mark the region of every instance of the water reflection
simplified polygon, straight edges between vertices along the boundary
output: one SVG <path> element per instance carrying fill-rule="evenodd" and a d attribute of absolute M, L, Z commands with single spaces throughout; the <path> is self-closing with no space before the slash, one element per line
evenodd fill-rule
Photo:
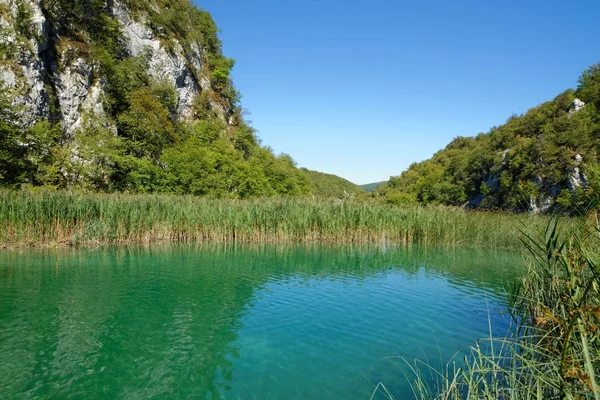
<path fill-rule="evenodd" d="M 410 358 L 453 353 L 485 333 L 488 309 L 498 309 L 506 300 L 506 292 L 518 274 L 519 256 L 511 253 L 462 250 L 413 249 L 318 246 L 237 246 L 158 246 L 131 248 L 6 252 L 0 254 L 0 397 L 154 398 L 368 398 L 373 386 L 367 379 L 385 382 L 402 397 L 408 389 L 398 370 L 382 360 L 385 356 L 400 355 Z M 496 329 L 505 329 L 505 322 L 494 314 Z"/>

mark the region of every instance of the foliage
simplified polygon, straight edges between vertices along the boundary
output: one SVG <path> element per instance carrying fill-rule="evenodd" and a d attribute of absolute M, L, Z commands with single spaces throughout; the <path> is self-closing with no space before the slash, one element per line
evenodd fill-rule
<path fill-rule="evenodd" d="M 25 159 L 26 149 L 20 139 L 22 138 L 22 131 L 19 124 L 19 116 L 17 110 L 13 105 L 7 89 L 2 84 L 0 87 L 0 180 L 4 185 L 11 186 L 21 182 L 26 166 Z"/>
<path fill-rule="evenodd" d="M 24 128 L 21 119 L 22 108 L 14 105 L 10 96 L 11 91 L 3 86 L 0 81 L 0 184 L 11 188 L 24 183 L 53 186 L 57 183 L 58 176 L 57 161 L 57 154 L 59 150 L 59 143 L 60 131 L 59 126 L 54 126 L 42 120 L 31 127 Z"/>
<path fill-rule="evenodd" d="M 27 182 L 36 185 L 44 185 L 52 187 L 56 187 L 60 181 L 60 172 L 59 168 L 61 153 L 61 149 L 59 141 L 61 135 L 60 126 L 53 126 L 46 121 L 40 121 L 26 132 L 23 143 L 26 148 L 27 174 Z"/>
<path fill-rule="evenodd" d="M 519 238 L 514 235 L 514 226 L 522 222 L 529 233 L 547 225 L 548 218 L 539 216 L 481 213 L 466 213 L 459 209 L 448 207 L 412 207 L 400 208 L 374 202 L 351 200 L 279 197 L 242 200 L 178 195 L 135 195 L 118 193 L 110 194 L 70 191 L 30 190 L 12 191 L 0 191 L 0 245 L 13 246 L 74 244 L 89 245 L 162 241 L 272 242 L 286 243 L 311 242 L 421 244 L 435 246 L 459 246 L 501 248 L 520 248 Z M 569 226 L 573 222 L 566 219 L 560 225 Z"/>
<path fill-rule="evenodd" d="M 47 15 L 49 20 L 54 25 L 54 29 L 59 36 L 66 36 L 75 41 L 79 41 L 83 43 L 93 43 L 104 48 L 112 54 L 120 57 L 124 56 L 123 40 L 123 36 L 120 25 L 116 19 L 112 17 L 109 8 L 104 0 L 89 0 L 85 1 L 75 0 L 42 0 L 41 6 Z"/>
<path fill-rule="evenodd" d="M 307 178 L 297 169 L 294 160 L 288 154 L 282 154 L 277 157 L 274 156 L 271 150 L 267 149 L 260 149 L 250 160 L 251 164 L 263 166 L 267 180 L 276 193 L 291 196 L 296 196 L 309 193 L 310 189 L 310 185 Z"/>
<path fill-rule="evenodd" d="M 220 138 L 212 142 L 210 146 L 204 145 L 198 137 L 192 137 L 181 144 L 170 149 L 166 153 L 164 159 L 171 177 L 171 189 L 176 193 L 183 194 L 206 195 L 217 197 L 243 198 L 273 194 L 266 182 L 265 176 L 257 169 L 252 169 L 248 163 L 244 162 L 242 155 L 230 146 L 224 139 Z"/>
<path fill-rule="evenodd" d="M 488 134 L 480 134 L 475 137 L 458 137 L 427 161 L 411 165 L 409 169 L 391 180 L 376 192 L 375 196 L 389 203 L 403 203 L 410 202 L 428 204 L 465 205 L 487 209 L 501 209 L 515 211 L 528 210 L 531 201 L 560 198 L 557 204 L 562 209 L 575 213 L 587 188 L 571 188 L 569 196 L 561 191 L 569 186 L 569 181 L 576 168 L 584 172 L 588 166 L 597 163 L 600 144 L 600 116 L 598 109 L 600 94 L 600 64 L 591 67 L 582 74 L 577 91 L 567 90 L 553 100 L 532 109 L 523 115 L 510 117 L 504 125 L 492 128 Z M 579 112 L 571 112 L 571 104 L 576 97 L 587 103 Z M 583 165 L 578 160 L 578 155 L 582 157 Z"/>
<path fill-rule="evenodd" d="M 310 183 L 312 194 L 316 196 L 344 198 L 352 198 L 364 194 L 364 190 L 360 187 L 347 180 L 335 175 L 323 173 L 302 168 L 302 170 L 306 175 Z"/>
<path fill-rule="evenodd" d="M 30 4 L 27 3 L 23 0 L 18 0 L 16 6 L 17 4 L 17 12 L 15 20 L 15 27 L 17 32 L 22 36 L 27 39 L 35 38 L 35 33 L 32 28 L 32 20 L 33 12 Z"/>
<path fill-rule="evenodd" d="M 387 181 L 382 181 L 380 182 L 376 182 L 368 184 L 362 185 L 359 186 L 365 191 L 370 193 L 378 189 L 387 183 Z"/>
<path fill-rule="evenodd" d="M 120 135 L 127 139 L 127 143 L 128 151 L 133 155 L 139 158 L 147 158 L 154 160 L 158 163 L 163 150 L 176 141 L 176 135 L 169 111 L 153 93 L 148 88 L 141 88 L 132 92 L 129 97 L 129 109 L 118 117 L 117 121 L 117 125 Z"/>
<path fill-rule="evenodd" d="M 594 105 L 597 110 L 600 109 L 600 63 L 592 66 L 585 71 L 580 78 L 578 82 L 578 93 L 586 102 L 594 104 Z"/>
<path fill-rule="evenodd" d="M 114 190 L 115 176 L 123 166 L 127 164 L 125 152 L 125 141 L 112 130 L 108 122 L 99 120 L 87 115 L 81 128 L 77 133 L 71 147 L 63 148 L 67 154 L 62 164 L 63 174 L 67 176 L 67 186 L 76 187 L 100 191 L 107 191 Z M 71 158 L 67 156 L 71 153 L 76 153 L 78 157 Z"/>
<path fill-rule="evenodd" d="M 182 51 L 187 66 L 201 90 L 193 104 L 192 115 L 181 116 L 179 92 L 171 82 L 154 79 L 149 73 L 153 52 L 149 47 L 134 57 L 129 55 L 118 19 L 112 17 L 114 4 L 98 0 L 82 2 L 77 0 L 42 0 L 41 7 L 54 33 L 49 39 L 49 56 L 57 58 L 59 70 L 67 68 L 77 60 L 83 60 L 91 72 L 90 81 L 101 84 L 104 113 L 86 112 L 76 132 L 66 137 L 57 121 L 40 121 L 32 127 L 26 127 L 18 118 L 20 110 L 14 109 L 12 94 L 7 91 L 2 92 L 0 123 L 0 185 L 7 187 L 19 186 L 79 189 L 109 192 L 190 194 L 237 199 L 280 195 L 287 196 L 304 196 L 314 191 L 315 183 L 307 173 L 298 169 L 290 155 L 275 156 L 270 149 L 261 146 L 254 130 L 244 119 L 237 92 L 231 83 L 230 74 L 234 61 L 223 56 L 217 27 L 210 15 L 186 0 L 142 2 L 138 0 L 127 0 L 123 3 L 137 21 L 148 25 L 166 48 L 180 56 Z M 31 9 L 19 1 L 20 30 L 30 27 Z M 197 70 L 191 60 L 201 59 L 202 70 Z M 324 194 L 328 189 L 322 183 L 318 191 Z M 50 95 L 54 93 L 53 85 L 46 85 Z M 210 85 L 201 84 L 208 77 Z"/>

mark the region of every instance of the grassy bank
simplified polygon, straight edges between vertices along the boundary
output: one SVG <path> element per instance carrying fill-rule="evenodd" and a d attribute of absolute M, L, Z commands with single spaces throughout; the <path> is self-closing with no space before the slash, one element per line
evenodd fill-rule
<path fill-rule="evenodd" d="M 184 196 L 104 194 L 75 193 L 55 191 L 34 192 L 22 191 L 0 191 L 0 244 L 7 247 L 23 246 L 90 245 L 162 241 L 271 242 L 281 243 L 322 241 L 345 243 L 364 243 L 384 241 L 400 244 L 409 244 L 503 248 L 516 248 L 521 245 L 515 232 L 518 227 L 533 231 L 547 223 L 547 218 L 522 215 L 479 213 L 468 213 L 456 208 L 440 207 L 422 207 L 402 208 L 380 204 L 347 201 L 276 198 L 249 200 L 221 200 Z"/>

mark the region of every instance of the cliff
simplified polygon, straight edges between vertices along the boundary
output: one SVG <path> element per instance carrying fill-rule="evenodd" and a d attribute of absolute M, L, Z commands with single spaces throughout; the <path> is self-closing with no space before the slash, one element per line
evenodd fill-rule
<path fill-rule="evenodd" d="M 217 27 L 209 14 L 185 0 L 168 1 L 164 0 L 0 0 L 0 128 L 3 134 L 0 139 L 0 184 L 7 186 L 25 185 L 81 188 L 104 191 L 187 193 L 231 197 L 243 197 L 282 194 L 296 195 L 310 193 L 310 184 L 288 155 L 275 156 L 269 148 L 261 147 L 254 131 L 244 120 L 238 94 L 229 76 L 235 61 L 223 56 Z"/>
<path fill-rule="evenodd" d="M 212 33 L 195 26 L 197 38 L 193 38 L 191 30 L 179 36 L 167 20 L 162 27 L 153 16 L 162 12 L 165 7 L 156 2 L 140 3 L 145 5 L 143 9 L 120 1 L 90 3 L 83 2 L 29 0 L 1 0 L 0 5 L 0 21 L 2 45 L 2 62 L 0 68 L 0 76 L 6 88 L 13 89 L 17 103 L 24 106 L 26 123 L 32 124 L 39 119 L 59 119 L 65 133 L 71 135 L 80 127 L 85 112 L 92 111 L 97 115 L 107 114 L 104 100 L 111 95 L 104 57 L 112 57 L 116 60 L 143 56 L 147 61 L 147 71 L 150 78 L 173 86 L 177 92 L 176 111 L 178 119 L 191 118 L 194 100 L 202 93 L 211 92 L 210 108 L 225 120 L 234 114 L 234 104 L 223 95 L 224 91 L 215 90 L 216 82 L 212 81 L 209 59 L 222 57 L 219 46 L 210 49 L 202 45 L 202 35 L 208 36 Z M 176 17 L 191 25 L 194 21 L 185 21 L 190 16 L 176 7 L 167 9 L 171 13 L 182 12 Z M 198 17 L 207 19 L 216 33 L 216 28 L 205 12 L 189 7 Z M 98 28 L 93 24 L 109 25 Z"/>

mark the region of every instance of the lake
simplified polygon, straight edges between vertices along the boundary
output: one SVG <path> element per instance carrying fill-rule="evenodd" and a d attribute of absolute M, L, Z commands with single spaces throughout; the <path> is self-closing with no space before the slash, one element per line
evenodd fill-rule
<path fill-rule="evenodd" d="M 521 271 L 520 254 L 495 251 L 380 247 L 226 245 L 155 245 L 147 247 L 5 251 L 0 254 L 0 398 L 73 398 L 140 399 L 144 398 L 210 399 L 369 399 L 378 381 L 384 383 L 397 399 L 411 398 L 411 390 L 403 373 L 409 372 L 403 361 L 426 360 L 438 367 L 456 354 L 462 355 L 477 338 L 489 336 L 489 321 L 495 333 L 506 333 L 511 319 L 505 313 L 510 291 Z"/>

